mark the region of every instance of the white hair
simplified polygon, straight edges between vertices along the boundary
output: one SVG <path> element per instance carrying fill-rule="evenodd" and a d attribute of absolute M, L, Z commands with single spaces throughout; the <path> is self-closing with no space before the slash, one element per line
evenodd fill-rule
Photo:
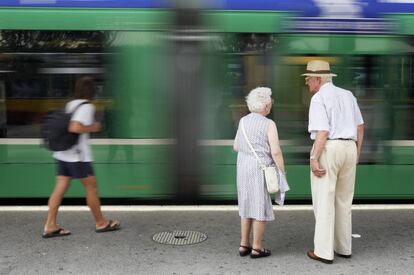
<path fill-rule="evenodd" d="M 332 76 L 320 76 L 322 84 L 329 83 L 327 82 L 332 82 Z"/>
<path fill-rule="evenodd" d="M 250 92 L 246 98 L 247 105 L 250 112 L 256 112 L 254 113 L 260 112 L 264 110 L 267 104 L 271 103 L 271 96 L 272 92 L 270 88 L 264 87 L 258 87 L 254 89 L 250 91 Z"/>

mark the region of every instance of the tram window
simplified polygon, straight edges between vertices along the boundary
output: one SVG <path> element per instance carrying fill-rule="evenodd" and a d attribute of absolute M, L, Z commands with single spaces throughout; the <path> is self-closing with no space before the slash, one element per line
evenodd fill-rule
<path fill-rule="evenodd" d="M 395 56 L 391 56 L 383 63 L 388 69 L 384 75 L 385 83 L 385 88 L 387 95 L 387 100 L 392 106 L 393 113 L 392 136 L 393 140 L 414 140 L 414 125 L 413 121 L 414 109 L 414 82 L 413 78 L 414 66 L 414 55 L 408 55 Z"/>
<path fill-rule="evenodd" d="M 0 88 L 3 82 L 4 97 L 0 104 L 0 121 L 6 128 L 1 137 L 16 138 L 40 138 L 40 127 L 42 119 L 48 112 L 63 107 L 72 96 L 76 81 L 80 76 L 91 75 L 96 79 L 97 94 L 95 98 L 96 118 L 103 123 L 103 130 L 92 137 L 128 138 L 152 138 L 157 137 L 172 138 L 171 123 L 164 122 L 172 118 L 171 104 L 173 96 L 168 82 L 169 76 L 165 61 L 167 45 L 161 32 L 137 31 L 0 31 Z M 147 118 L 149 111 L 158 110 L 152 117 L 151 123 Z"/>
<path fill-rule="evenodd" d="M 213 89 L 215 94 L 210 94 L 210 100 L 204 102 L 208 102 L 207 111 L 204 117 L 209 121 L 214 121 L 214 123 L 203 123 L 203 125 L 213 125 L 213 127 L 205 130 L 204 138 L 229 139 L 234 138 L 240 117 L 247 114 L 248 110 L 244 100 L 250 90 L 259 86 L 270 86 L 271 80 L 271 71 L 272 55 L 274 50 L 278 45 L 277 35 L 271 34 L 240 33 L 228 33 L 220 35 L 217 48 L 219 57 L 218 60 L 220 70 L 216 70 L 213 74 L 215 78 L 214 83 L 221 83 L 219 88 Z"/>
<path fill-rule="evenodd" d="M 1 90 L 0 107 L 0 127 L 1 137 L 18 138 L 40 136 L 40 124 L 44 116 L 52 110 L 63 107 L 65 103 L 72 96 L 74 84 L 77 78 L 83 75 L 94 75 L 100 82 L 105 65 L 103 58 L 106 46 L 109 42 L 110 35 L 104 32 L 96 31 L 26 31 L 22 30 L 8 31 L 0 31 L 0 86 Z"/>
<path fill-rule="evenodd" d="M 410 53 L 403 53 L 399 55 L 384 52 L 367 54 L 343 55 L 289 54 L 289 48 L 279 48 L 279 44 L 284 45 L 284 36 L 276 34 L 248 34 L 228 33 L 221 36 L 220 47 L 222 70 L 218 72 L 218 79 L 222 79 L 222 88 L 214 90 L 214 105 L 207 101 L 210 108 L 207 117 L 210 121 L 219 118 L 210 131 L 208 138 L 233 139 L 237 127 L 237 123 L 242 116 L 248 113 L 244 98 L 251 89 L 260 86 L 268 86 L 272 88 L 275 104 L 271 116 L 277 122 L 280 139 L 292 145 L 284 147 L 288 163 L 308 163 L 308 151 L 305 145 L 311 145 L 307 132 L 308 110 L 311 96 L 301 76 L 310 58 L 324 58 L 331 63 L 333 71 L 339 75 L 332 80 L 338 86 L 350 90 L 357 98 L 365 120 L 365 139 L 361 163 L 379 163 L 393 160 L 387 156 L 387 141 L 414 139 L 414 67 L 414 56 Z M 412 46 L 414 40 L 410 37 Z"/>

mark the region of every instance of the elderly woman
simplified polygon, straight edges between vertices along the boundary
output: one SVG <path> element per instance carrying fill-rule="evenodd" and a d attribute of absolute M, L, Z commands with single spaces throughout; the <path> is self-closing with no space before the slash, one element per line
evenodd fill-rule
<path fill-rule="evenodd" d="M 274 219 L 272 204 L 270 196 L 267 191 L 263 171 L 260 167 L 259 162 L 250 148 L 242 129 L 243 125 L 247 138 L 259 157 L 262 164 L 269 166 L 277 164 L 284 174 L 285 168 L 282 153 L 279 144 L 277 128 L 275 122 L 265 117 L 270 113 L 272 107 L 271 88 L 260 87 L 252 90 L 246 98 L 248 108 L 251 113 L 241 118 L 234 143 L 234 150 L 238 152 L 237 163 L 237 182 L 239 213 L 241 220 L 241 241 L 239 251 L 240 256 L 246 256 L 250 254 L 250 258 L 257 258 L 269 256 L 271 251 L 263 248 L 262 243 L 266 222 Z M 253 244 L 250 240 L 250 232 L 253 231 Z"/>

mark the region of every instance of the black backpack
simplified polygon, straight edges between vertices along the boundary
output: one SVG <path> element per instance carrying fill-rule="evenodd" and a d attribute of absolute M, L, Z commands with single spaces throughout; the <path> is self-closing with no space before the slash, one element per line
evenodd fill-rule
<path fill-rule="evenodd" d="M 72 116 L 81 105 L 90 103 L 87 101 L 81 103 L 70 113 L 66 113 L 64 109 L 55 111 L 47 115 L 43 121 L 41 130 L 41 134 L 44 144 L 49 150 L 54 151 L 64 151 L 70 148 L 78 142 L 79 134 L 69 132 L 68 127 Z"/>

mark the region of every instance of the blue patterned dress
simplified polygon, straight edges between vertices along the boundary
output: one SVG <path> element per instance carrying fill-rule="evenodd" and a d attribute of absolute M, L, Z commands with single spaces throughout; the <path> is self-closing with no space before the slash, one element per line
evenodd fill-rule
<path fill-rule="evenodd" d="M 265 185 L 264 174 L 259 165 L 258 161 L 251 150 L 244 136 L 239 122 L 238 132 L 237 130 L 236 140 L 238 148 L 237 167 L 237 185 L 239 213 L 240 217 L 245 218 L 250 218 L 261 221 L 269 221 L 274 220 L 274 216 L 271 199 Z M 252 113 L 242 118 L 247 136 L 249 140 L 259 157 L 262 163 L 268 166 L 275 163 L 271 157 L 270 145 L 268 141 L 267 130 L 271 120 L 257 113 Z"/>

